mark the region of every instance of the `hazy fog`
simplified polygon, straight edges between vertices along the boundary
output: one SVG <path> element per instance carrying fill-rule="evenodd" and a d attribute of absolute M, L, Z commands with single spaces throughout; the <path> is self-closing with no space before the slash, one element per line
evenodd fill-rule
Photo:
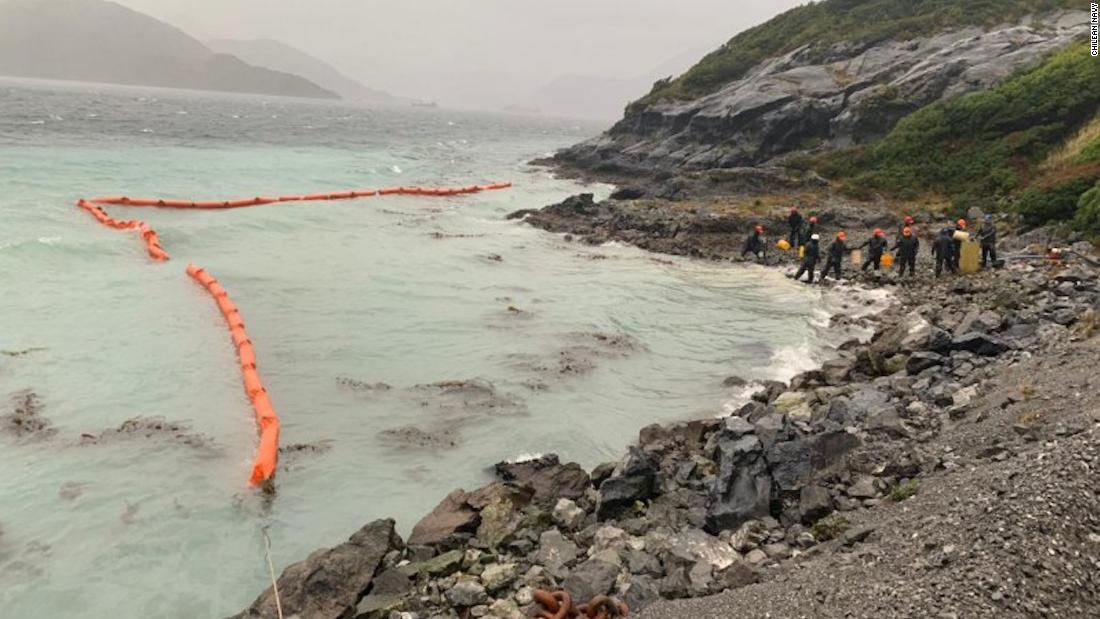
<path fill-rule="evenodd" d="M 578 75 L 629 78 L 648 75 L 658 68 L 685 68 L 696 58 L 726 41 L 733 35 L 805 0 L 146 0 L 116 0 L 122 4 L 175 24 L 198 38 L 271 38 L 286 42 L 323 59 L 366 84 L 399 95 L 436 100 L 445 105 L 489 109 L 515 103 L 559 76 Z"/>

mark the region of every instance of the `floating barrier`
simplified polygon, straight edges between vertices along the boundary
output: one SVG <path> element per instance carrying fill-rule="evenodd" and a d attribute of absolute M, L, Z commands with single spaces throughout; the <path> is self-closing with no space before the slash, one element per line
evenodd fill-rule
<path fill-rule="evenodd" d="M 272 197 L 259 196 L 245 199 L 201 202 L 171 199 L 131 198 L 127 196 L 112 196 L 77 200 L 76 206 L 86 211 L 101 224 L 118 230 L 135 230 L 140 233 L 150 257 L 157 262 L 171 259 L 161 245 L 157 233 L 145 222 L 138 220 L 115 220 L 104 210 L 103 205 L 185 209 L 227 209 L 290 202 L 357 199 L 363 197 L 395 195 L 416 195 L 449 196 L 510 188 L 512 183 L 497 183 L 486 185 L 474 185 L 458 188 L 391 187 L 377 190 L 371 189 Z M 239 310 L 216 279 L 203 269 L 191 264 L 186 269 L 188 275 L 202 285 L 214 299 L 228 326 L 233 344 L 237 351 L 244 389 L 252 404 L 260 436 L 259 447 L 254 460 L 250 481 L 251 485 L 260 485 L 273 479 L 277 468 L 280 422 L 257 370 L 255 350 L 248 336 Z"/>
<path fill-rule="evenodd" d="M 240 312 L 230 299 L 224 288 L 210 275 L 203 269 L 192 264 L 187 266 L 187 274 L 194 279 L 211 294 L 229 326 L 233 342 L 237 350 L 245 391 L 252 404 L 260 436 L 260 446 L 254 460 L 250 481 L 254 486 L 268 481 L 275 475 L 278 457 L 278 439 L 280 428 L 280 423 L 258 373 L 256 365 L 256 356 L 250 339 L 248 338 Z"/>

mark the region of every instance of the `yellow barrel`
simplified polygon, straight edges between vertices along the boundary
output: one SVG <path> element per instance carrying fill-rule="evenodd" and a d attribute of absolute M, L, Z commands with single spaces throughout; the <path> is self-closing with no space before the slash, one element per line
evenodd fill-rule
<path fill-rule="evenodd" d="M 978 273 L 980 264 L 980 246 L 978 242 L 974 241 L 964 241 L 961 246 L 959 269 L 961 273 L 966 274 Z"/>
<path fill-rule="evenodd" d="M 881 261 L 881 266 L 888 269 L 892 267 L 894 263 L 894 257 L 889 253 L 883 253 Z"/>
<path fill-rule="evenodd" d="M 777 248 L 783 251 L 790 251 L 791 247 L 790 243 L 785 239 L 781 239 L 776 244 Z"/>

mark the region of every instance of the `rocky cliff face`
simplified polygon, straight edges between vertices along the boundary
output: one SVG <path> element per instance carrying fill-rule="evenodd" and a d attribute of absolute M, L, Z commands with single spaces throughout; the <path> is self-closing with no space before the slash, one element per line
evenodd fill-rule
<path fill-rule="evenodd" d="M 933 102 L 994 86 L 1017 71 L 1030 66 L 1088 31 L 1088 15 L 1076 10 L 1029 17 L 1018 23 L 988 30 L 965 28 L 907 41 L 883 41 L 861 45 L 843 43 L 823 48 L 804 47 L 757 65 L 742 78 L 712 94 L 688 102 L 665 102 L 632 111 L 607 133 L 559 153 L 558 162 L 597 172 L 616 173 L 653 173 L 756 166 L 790 153 L 818 147 L 840 147 L 872 141 L 883 136 L 903 117 Z"/>

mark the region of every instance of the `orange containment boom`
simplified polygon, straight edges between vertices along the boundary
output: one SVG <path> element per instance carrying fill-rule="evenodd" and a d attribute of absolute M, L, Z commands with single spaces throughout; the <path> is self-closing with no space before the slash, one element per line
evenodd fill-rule
<path fill-rule="evenodd" d="M 76 206 L 86 211 L 103 225 L 120 230 L 137 230 L 146 244 L 147 253 L 154 261 L 167 261 L 170 257 L 161 245 L 157 233 L 145 222 L 138 220 L 115 220 L 104 211 L 103 205 L 184 209 L 226 209 L 289 202 L 332 200 L 343 200 L 375 196 L 408 195 L 449 196 L 509 188 L 512 183 L 496 183 L 487 185 L 443 188 L 398 187 L 271 197 L 259 196 L 245 199 L 201 202 L 174 199 L 132 198 L 125 196 L 112 196 L 78 200 Z M 202 285 L 213 297 L 229 326 L 231 337 L 238 354 L 244 387 L 253 407 L 260 434 L 260 445 L 254 463 L 250 481 L 255 486 L 272 480 L 276 472 L 280 423 L 256 368 L 256 355 L 239 312 L 222 286 L 201 268 L 189 264 L 187 273 Z"/>
<path fill-rule="evenodd" d="M 237 350 L 245 391 L 252 403 L 260 436 L 260 445 L 254 461 L 250 481 L 251 485 L 259 485 L 273 478 L 277 467 L 280 423 L 257 371 L 255 353 L 251 342 L 248 337 L 239 311 L 229 298 L 227 293 L 217 280 L 202 269 L 192 264 L 187 266 L 187 273 L 207 290 L 215 300 L 229 327 L 233 342 Z"/>

